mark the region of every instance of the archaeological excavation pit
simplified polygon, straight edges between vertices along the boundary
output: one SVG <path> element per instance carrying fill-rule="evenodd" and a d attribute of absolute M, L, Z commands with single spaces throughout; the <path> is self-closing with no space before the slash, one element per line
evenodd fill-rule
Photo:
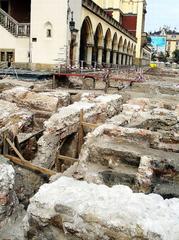
<path fill-rule="evenodd" d="M 0 160 L 0 238 L 5 239 L 17 240 L 51 239 L 78 240 L 119 239 L 178 240 L 178 214 L 177 210 L 179 194 L 179 165 L 178 161 L 179 147 L 179 108 L 178 103 L 179 97 L 177 85 L 178 77 L 173 75 L 168 82 L 165 75 L 160 81 L 152 78 L 159 78 L 158 74 L 154 75 L 150 72 L 145 74 L 146 82 L 127 84 L 121 88 L 109 88 L 107 93 L 90 89 L 69 88 L 69 86 L 54 88 L 32 83 L 34 87 L 6 85 L 1 91 L 0 98 L 1 153 Z M 169 232 L 173 226 L 173 233 Z"/>

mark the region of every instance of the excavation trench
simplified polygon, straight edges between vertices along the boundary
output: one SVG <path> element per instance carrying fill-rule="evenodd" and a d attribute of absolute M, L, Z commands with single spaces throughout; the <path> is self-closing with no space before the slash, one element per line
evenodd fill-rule
<path fill-rule="evenodd" d="M 160 201 L 164 213 L 168 211 L 173 219 L 177 218 L 172 209 L 178 204 L 179 192 L 179 165 L 178 160 L 179 144 L 179 109 L 178 105 L 179 97 L 176 85 L 177 75 L 167 84 L 166 76 L 159 81 L 149 79 L 145 82 L 134 83 L 128 88 L 122 88 L 117 93 L 109 94 L 110 88 L 108 94 L 92 92 L 92 80 L 86 79 L 85 91 L 81 90 L 82 86 L 78 78 L 67 83 L 65 78 L 62 82 L 64 88 L 50 89 L 47 85 L 52 87 L 52 81 L 45 86 L 37 84 L 32 87 L 5 85 L 0 90 L 0 113 L 0 145 L 1 153 L 0 160 L 0 214 L 0 226 L 4 226 L 0 232 L 4 239 L 11 239 L 12 234 L 17 235 L 11 240 L 18 239 L 55 239 L 64 238 L 65 240 L 76 239 L 101 239 L 102 234 L 108 239 L 124 239 L 132 239 L 134 232 L 136 239 L 153 239 L 161 234 L 147 230 L 146 236 L 141 221 L 135 224 L 140 224 L 141 232 L 136 230 L 138 225 L 134 225 L 132 234 L 131 225 L 127 222 L 131 216 L 131 223 L 135 223 L 135 213 L 140 214 L 141 219 L 145 219 L 144 213 L 150 212 L 148 219 L 159 210 L 158 204 Z M 22 237 L 22 221 L 26 226 L 26 238 Z M 158 213 L 153 219 L 159 218 L 159 225 L 163 223 L 162 216 Z M 105 219 L 115 219 L 110 226 L 106 223 Z M 126 223 L 125 228 L 118 220 L 125 219 Z M 123 214 L 122 209 L 129 214 L 127 219 Z M 135 211 L 131 207 L 133 202 L 136 206 Z M 169 199 L 167 204 L 162 198 Z M 68 87 L 76 88 L 68 91 Z M 8 234 L 7 228 L 12 229 Z M 149 195 L 154 192 L 158 195 Z M 155 77 L 160 77 L 157 73 Z M 118 225 L 113 225 L 114 221 Z"/>

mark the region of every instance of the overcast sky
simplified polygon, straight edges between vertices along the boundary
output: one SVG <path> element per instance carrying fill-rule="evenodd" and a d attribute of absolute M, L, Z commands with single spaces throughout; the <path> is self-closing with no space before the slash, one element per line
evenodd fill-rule
<path fill-rule="evenodd" d="M 179 0 L 147 0 L 147 13 L 145 30 L 148 32 L 149 31 L 158 30 L 160 26 L 166 25 L 171 27 L 173 30 L 175 26 L 179 32 Z"/>

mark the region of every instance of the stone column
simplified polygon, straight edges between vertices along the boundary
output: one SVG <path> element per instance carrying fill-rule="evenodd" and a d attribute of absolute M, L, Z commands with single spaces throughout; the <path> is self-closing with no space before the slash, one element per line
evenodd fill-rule
<path fill-rule="evenodd" d="M 125 65 L 128 66 L 128 55 L 126 55 Z"/>
<path fill-rule="evenodd" d="M 122 65 L 121 60 L 122 62 L 122 55 L 123 54 L 119 53 L 118 58 L 118 65 Z"/>
<path fill-rule="evenodd" d="M 92 47 L 93 46 L 89 45 L 87 47 L 87 55 L 86 62 L 88 66 L 91 66 L 92 64 Z"/>
<path fill-rule="evenodd" d="M 126 63 L 127 61 L 127 66 L 130 66 L 130 57 L 131 56 L 127 55 L 127 59 Z"/>
<path fill-rule="evenodd" d="M 132 67 L 133 63 L 133 58 L 134 57 L 130 56 L 130 64 Z"/>
<path fill-rule="evenodd" d="M 126 64 L 126 54 L 123 54 L 123 60 L 122 65 L 125 66 Z"/>
<path fill-rule="evenodd" d="M 98 50 L 98 54 L 97 63 L 98 65 L 102 65 L 102 55 L 103 51 L 102 47 L 99 47 Z"/>
<path fill-rule="evenodd" d="M 113 54 L 113 65 L 116 65 L 117 59 L 117 52 L 114 51 Z"/>
<path fill-rule="evenodd" d="M 110 64 L 110 59 L 111 51 L 112 50 L 108 49 L 106 51 L 106 64 Z"/>

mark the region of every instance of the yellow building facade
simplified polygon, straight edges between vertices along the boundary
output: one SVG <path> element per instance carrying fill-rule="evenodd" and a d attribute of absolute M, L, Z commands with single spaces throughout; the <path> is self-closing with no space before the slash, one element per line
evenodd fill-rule
<path fill-rule="evenodd" d="M 167 46 L 166 50 L 168 51 L 170 57 L 174 56 L 173 55 L 173 53 L 175 50 L 179 50 L 179 33 L 175 32 L 174 33 L 170 34 L 172 33 L 166 35 L 167 39 Z"/>

